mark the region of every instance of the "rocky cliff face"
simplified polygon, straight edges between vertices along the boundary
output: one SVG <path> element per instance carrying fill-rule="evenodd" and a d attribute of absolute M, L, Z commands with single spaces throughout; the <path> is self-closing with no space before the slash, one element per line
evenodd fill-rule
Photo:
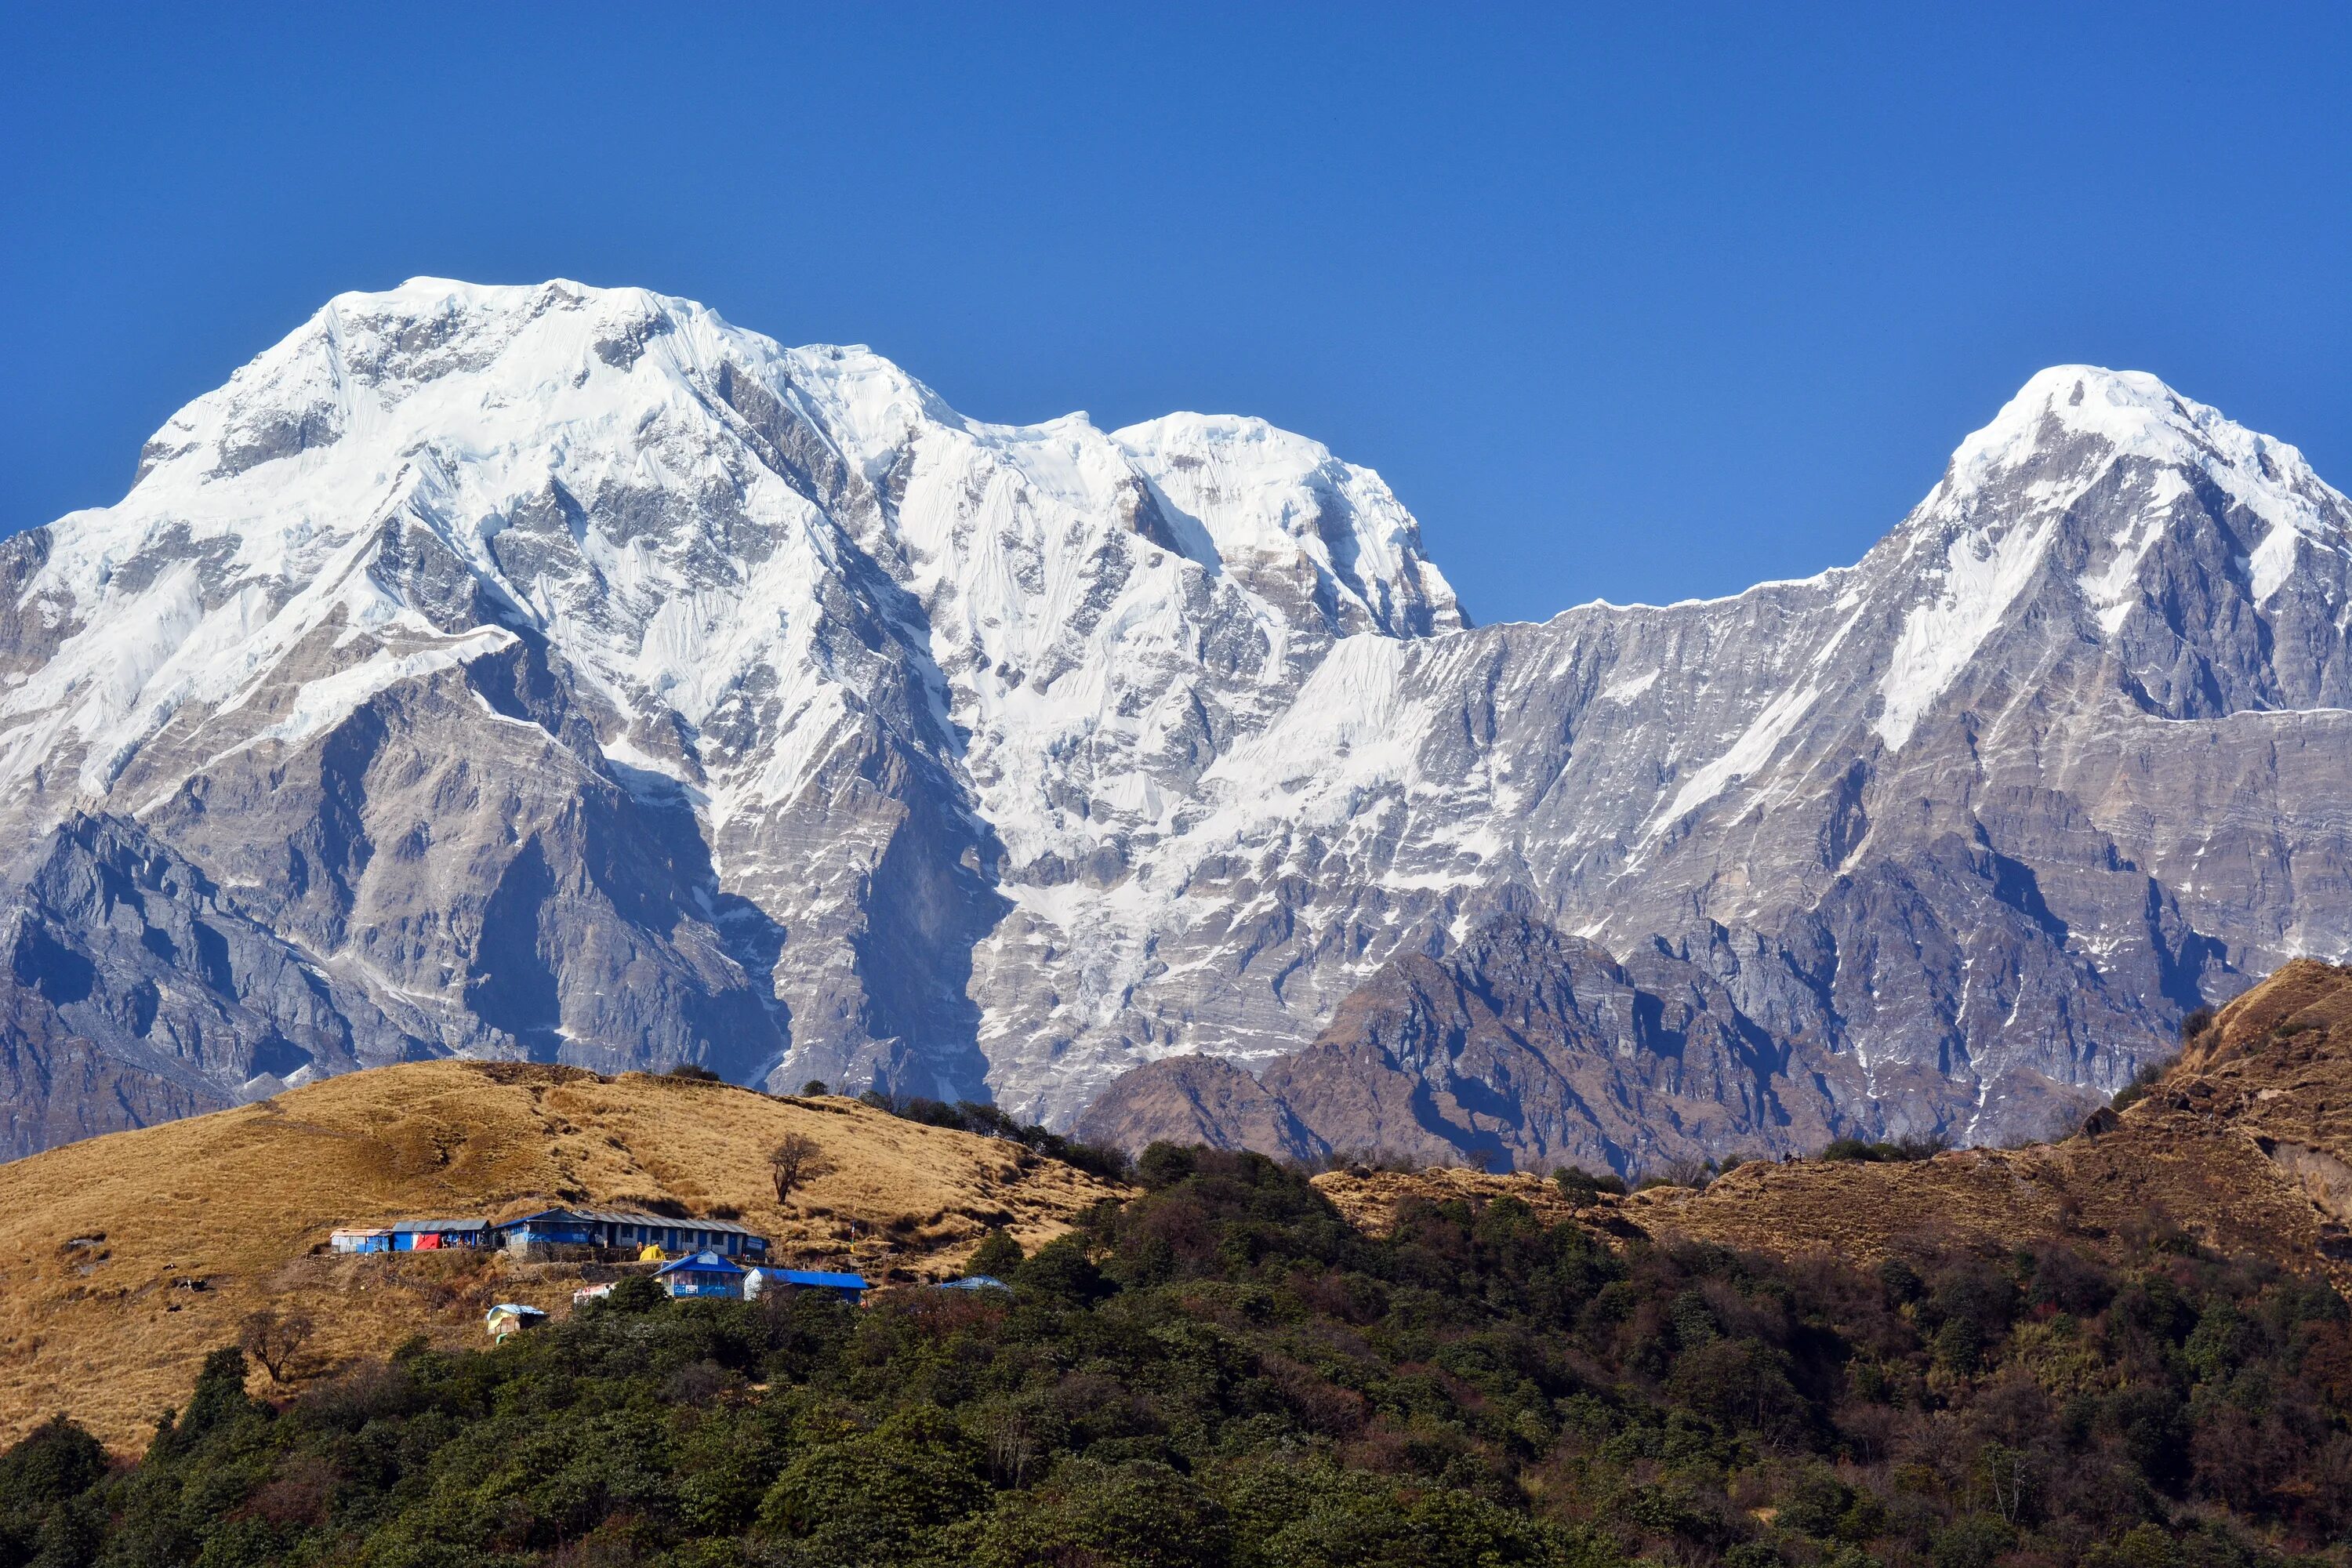
<path fill-rule="evenodd" d="M 1820 1148 L 1841 1122 L 1837 1104 L 1805 1072 L 1805 1052 L 1747 1017 L 1711 973 L 1650 944 L 1620 963 L 1596 943 L 1513 915 L 1486 925 L 1441 962 L 1416 953 L 1391 963 L 1347 997 L 1313 1045 L 1252 1075 L 1231 1064 L 1194 1056 L 1167 1058 L 1125 1075 L 1087 1109 L 1079 1128 L 1097 1140 L 1136 1147 L 1158 1139 L 1242 1146 L 1308 1161 L 1334 1153 L 1392 1154 L 1490 1169 L 1641 1169 L 1720 1153 Z"/>
<path fill-rule="evenodd" d="M 1339 1016 L 1314 1048 L 1260 1075 L 1280 1105 L 1334 1142 L 1532 1161 L 1600 1146 L 1620 1168 L 1683 1152 L 1804 1148 L 1823 1131 L 1943 1131 L 1969 1142 L 2042 1130 L 2080 1089 L 2109 1090 L 2194 1006 L 2293 954 L 2347 951 L 2346 834 L 2325 780 L 2346 764 L 2347 503 L 2287 449 L 2140 377 L 2074 367 L 2044 373 L 1964 446 L 1924 504 L 1856 568 L 1665 609 L 1584 606 L 1539 627 L 1504 626 L 1410 645 L 1350 645 L 1325 665 L 1264 752 L 1302 759 L 1256 831 L 1315 861 L 1318 903 L 1336 887 L 1412 888 L 1418 932 L 1391 948 L 1438 955 L 1475 940 L 1436 994 L 1476 985 L 1478 931 L 1497 915 L 1530 915 L 1643 964 L 1665 957 L 1711 977 L 1734 1016 L 1781 1053 L 1764 1079 L 1690 1077 L 1708 1103 L 1695 1138 L 1644 1111 L 1627 1138 L 1586 1109 L 1526 1093 L 1525 1066 L 1473 1045 L 1482 1029 L 1459 1014 L 1439 1052 L 1399 1052 L 1381 1043 L 1426 1010 L 1399 1003 L 1434 978 L 1402 963 L 1376 982 L 1377 1015 Z M 1280 1085 L 1350 1052 L 1357 1083 L 1391 1082 L 1392 1108 L 1343 1110 L 1327 1088 L 1299 1100 Z M 1147 1136 L 1164 1065 L 1119 1086 L 1089 1125 L 1108 1136 Z M 1630 1020 L 1594 1038 L 1628 1061 L 1676 1069 Z M 1545 1024 L 1547 1072 L 1579 1030 Z"/>
<path fill-rule="evenodd" d="M 1937 489 L 1857 567 L 1712 603 L 1571 610 L 1545 625 L 1467 628 L 1409 516 L 1375 476 L 1260 422 L 1184 415 L 1108 433 L 1076 416 L 1025 428 L 980 425 L 862 349 L 782 349 L 684 300 L 560 283 L 510 289 L 424 281 L 342 298 L 158 433 L 128 498 L 0 545 L 0 816 L 13 942 L 5 1034 L 12 1149 L 236 1099 L 350 1065 L 458 1052 L 622 1067 L 700 1060 L 743 1082 L 828 1081 L 1000 1100 L 1066 1121 L 1134 1067 L 1196 1053 L 1260 1069 L 1351 1018 L 1415 1081 L 1490 1109 L 1517 1092 L 1503 1033 L 1445 998 L 1513 926 L 1512 990 L 1552 997 L 1517 1036 L 1607 1055 L 1632 1109 L 1612 1112 L 1483 1110 L 1442 1137 L 1516 1158 L 1641 1142 L 1645 1117 L 1795 1140 L 1826 1127 L 1996 1135 L 2074 1086 L 2112 1087 L 2197 1003 L 2291 954 L 2346 950 L 2347 506 L 2294 453 L 2141 377 L 2076 367 L 2045 373 L 1960 450 Z M 1465 1048 L 1411 1052 L 1368 1022 L 1402 984 Z M 1689 1012 L 1696 1046 L 1601 1007 L 1610 988 Z M 1267 1084 L 1190 1067 L 1206 1107 Z M 1315 1137 L 1267 1110 L 1264 1138 Z"/>

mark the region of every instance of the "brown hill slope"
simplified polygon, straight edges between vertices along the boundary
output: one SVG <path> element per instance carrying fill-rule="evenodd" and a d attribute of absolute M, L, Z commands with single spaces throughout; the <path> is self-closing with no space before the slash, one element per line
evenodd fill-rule
<path fill-rule="evenodd" d="M 565 1310 L 579 1268 L 460 1254 L 340 1258 L 315 1254 L 334 1226 L 423 1215 L 489 1216 L 565 1201 L 614 1205 L 672 1202 L 698 1215 L 730 1209 L 782 1245 L 782 1261 L 860 1269 L 870 1279 L 941 1277 L 994 1224 L 1034 1247 L 1114 1188 L 1003 1142 L 917 1125 L 843 1099 L 782 1100 L 730 1086 L 633 1074 L 607 1079 L 572 1068 L 436 1061 L 341 1076 L 251 1106 L 84 1142 L 0 1166 L 0 1445 L 56 1411 L 68 1411 L 118 1448 L 142 1447 L 158 1413 L 184 1396 L 204 1352 L 235 1340 L 240 1321 L 258 1306 L 310 1314 L 319 1327 L 301 1370 L 312 1376 L 359 1355 L 379 1355 L 420 1331 L 445 1344 L 478 1340 L 488 1304 L 510 1300 Z M 815 1140 L 831 1169 L 780 1206 L 768 1181 L 764 1152 L 791 1131 Z"/>
<path fill-rule="evenodd" d="M 1663 1237 L 1679 1235 L 1788 1256 L 1822 1249 L 1864 1258 L 1943 1247 L 2012 1246 L 2061 1236 L 2122 1246 L 2177 1229 L 2207 1245 L 2326 1269 L 2352 1289 L 2352 969 L 2298 960 L 2225 1007 L 2147 1096 L 2119 1113 L 2101 1111 L 2074 1138 L 2015 1150 L 1969 1149 L 1906 1164 L 1813 1161 L 1742 1164 L 1701 1191 L 1660 1187 L 1601 1204 L 1587 1216 Z M 1317 1181 L 1359 1223 L 1376 1223 L 1406 1194 L 1443 1198 L 1468 1190 L 1528 1196 L 1528 1177 L 1481 1177 L 1450 1170 L 1414 1177 L 1334 1173 Z"/>

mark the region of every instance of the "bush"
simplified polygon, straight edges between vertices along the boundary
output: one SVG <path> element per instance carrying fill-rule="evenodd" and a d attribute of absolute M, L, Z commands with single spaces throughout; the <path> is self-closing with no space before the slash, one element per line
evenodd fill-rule
<path fill-rule="evenodd" d="M 923 1097 L 898 1097 L 877 1088 L 860 1093 L 859 1101 L 903 1120 L 1014 1142 L 1046 1157 L 1055 1159 L 1115 1184 L 1128 1181 L 1133 1163 L 1125 1151 L 1065 1137 L 1039 1124 L 1023 1124 L 997 1105 L 968 1100 L 951 1104 Z"/>
<path fill-rule="evenodd" d="M 37 1428 L 0 1457 L 0 1564 L 68 1564 L 88 1561 L 101 1526 L 79 1503 L 106 1477 L 109 1466 L 103 1447 L 88 1432 L 60 1415 Z"/>
<path fill-rule="evenodd" d="M 1940 1132 L 1906 1135 L 1895 1140 L 1872 1142 L 1854 1137 L 1842 1137 L 1826 1145 L 1817 1157 L 1825 1161 L 1871 1163 L 1906 1163 L 1929 1159 L 1953 1146 L 1948 1136 Z"/>
<path fill-rule="evenodd" d="M 1661 1186 L 1673 1186 L 1701 1189 L 1709 1184 L 1717 1171 L 1712 1162 L 1694 1157 L 1684 1157 L 1665 1162 L 1645 1173 L 1635 1184 L 1636 1191 Z"/>
<path fill-rule="evenodd" d="M 2325 1279 L 2210 1257 L 2147 1255 L 2127 1271 L 2062 1242 L 2006 1258 L 1926 1254 L 1864 1271 L 1826 1256 L 1789 1263 L 1707 1245 L 1618 1238 L 1509 1197 L 1401 1203 L 1383 1235 L 1351 1228 L 1302 1172 L 1251 1153 L 1162 1147 L 1138 1162 L 1145 1190 L 1022 1259 L 1001 1232 L 986 1243 L 1013 1293 L 882 1289 L 860 1310 L 814 1291 L 674 1302 L 636 1275 L 603 1300 L 497 1351 L 436 1352 L 424 1339 L 273 1406 L 247 1397 L 245 1357 L 221 1350 L 139 1464 L 118 1469 L 69 1422 L 51 1422 L 0 1457 L 0 1567 L 134 1563 L 441 1565 L 942 1563 L 1395 1568 L 1496 1564 L 1625 1568 L 1633 1556 L 1741 1568 L 1988 1568 L 1997 1561 L 2092 1568 L 2285 1568 L 2281 1553 L 2324 1555 L 2352 1524 L 2340 1478 L 2352 1409 L 2352 1313 Z"/>
<path fill-rule="evenodd" d="M 2164 1078 L 2178 1058 L 2168 1058 L 2159 1061 L 2143 1064 L 2122 1089 L 2118 1089 L 2110 1101 L 2110 1109 L 2119 1113 L 2147 1097 Z"/>
<path fill-rule="evenodd" d="M 1589 1206 L 1602 1194 L 1623 1195 L 1628 1189 L 1624 1179 L 1612 1172 L 1594 1173 L 1574 1166 L 1563 1166 L 1553 1173 L 1553 1181 L 1565 1199 L 1577 1206 Z"/>
<path fill-rule="evenodd" d="M 1929 1547 L 1929 1559 L 1934 1568 L 1991 1568 L 1992 1563 L 2014 1543 L 2015 1531 L 2000 1520 L 1984 1515 L 1969 1515 L 1935 1532 Z"/>
<path fill-rule="evenodd" d="M 932 1406 L 918 1406 L 890 1416 L 873 1431 L 815 1446 L 790 1462 L 759 1507 L 760 1530 L 800 1542 L 814 1559 L 829 1563 L 890 1565 L 919 1556 L 943 1528 L 974 1512 L 989 1499 L 981 1450 L 945 1412 Z"/>
<path fill-rule="evenodd" d="M 1023 1262 L 1024 1255 L 1018 1242 L 1005 1230 L 1000 1228 L 990 1231 L 965 1264 L 965 1273 L 1007 1279 Z"/>
<path fill-rule="evenodd" d="M 1020 1291 L 1039 1295 L 1059 1304 L 1082 1306 L 1102 1298 L 1107 1289 L 1102 1274 L 1089 1258 L 1083 1237 L 1066 1235 L 1045 1244 L 1013 1269 L 1010 1282 Z"/>
<path fill-rule="evenodd" d="M 1011 1496 L 980 1531 L 970 1560 L 987 1568 L 1052 1568 L 1060 1564 L 1117 1564 L 1123 1568 L 1220 1568 L 1230 1561 L 1232 1528 L 1226 1510 L 1197 1482 L 1162 1463 L 1143 1460 L 1114 1465 L 1076 1458 L 1057 1468 L 1044 1487 Z"/>

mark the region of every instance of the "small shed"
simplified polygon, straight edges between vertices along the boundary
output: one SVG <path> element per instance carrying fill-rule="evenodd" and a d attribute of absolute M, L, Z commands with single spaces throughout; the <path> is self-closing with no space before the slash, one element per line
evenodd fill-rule
<path fill-rule="evenodd" d="M 391 1229 L 383 1227 L 348 1227 L 336 1229 L 330 1234 L 330 1251 L 341 1254 L 383 1253 L 392 1250 L 393 1239 Z"/>
<path fill-rule="evenodd" d="M 397 1221 L 389 1227 L 392 1251 L 435 1250 L 457 1247 L 478 1247 L 488 1244 L 492 1230 L 488 1221 L 478 1219 L 421 1219 Z"/>
<path fill-rule="evenodd" d="M 940 1289 L 971 1291 L 992 1290 L 1010 1293 L 1013 1288 L 1004 1281 L 994 1277 L 982 1275 L 968 1275 L 939 1283 Z"/>
<path fill-rule="evenodd" d="M 524 1304 L 499 1303 L 489 1310 L 486 1316 L 486 1331 L 494 1341 L 501 1343 L 516 1333 L 541 1326 L 548 1317 L 542 1310 Z"/>
<path fill-rule="evenodd" d="M 667 1264 L 654 1273 L 655 1281 L 673 1298 L 716 1298 L 740 1300 L 745 1296 L 746 1270 L 719 1253 L 707 1249 Z"/>
<path fill-rule="evenodd" d="M 496 1226 L 494 1235 L 497 1244 L 520 1252 L 534 1247 L 585 1247 L 596 1244 L 595 1227 L 586 1215 L 572 1210 L 558 1208 L 535 1212 Z"/>
<path fill-rule="evenodd" d="M 572 1292 L 572 1300 L 575 1307 L 583 1306 L 593 1300 L 602 1300 L 610 1296 L 614 1289 L 613 1283 L 605 1282 L 581 1287 Z"/>
<path fill-rule="evenodd" d="M 822 1290 L 835 1294 L 853 1305 L 858 1304 L 869 1284 L 858 1274 L 793 1269 L 771 1269 L 764 1271 L 766 1288 L 788 1287 L 792 1289 Z"/>

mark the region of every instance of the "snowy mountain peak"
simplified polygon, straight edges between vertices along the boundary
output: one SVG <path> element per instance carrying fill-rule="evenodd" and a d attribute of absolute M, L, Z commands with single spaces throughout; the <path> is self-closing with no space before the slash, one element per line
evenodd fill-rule
<path fill-rule="evenodd" d="M 2031 377 L 1987 426 L 1969 436 L 1953 456 L 1953 468 L 1965 476 L 1979 476 L 2017 467 L 2055 442 L 2083 436 L 2095 436 L 2123 453 L 2171 453 L 2195 436 L 2200 425 L 2221 420 L 2214 410 L 2189 403 L 2150 374 L 2077 364 L 2049 367 Z"/>
<path fill-rule="evenodd" d="M 1942 698 L 2008 616 L 2046 583 L 2074 605 L 2100 640 L 2122 639 L 2119 654 L 2152 691 L 2191 679 L 2179 665 L 2211 628 L 2198 618 L 2181 619 L 2183 592 L 2202 598 L 2216 581 L 2232 584 L 2227 596 L 2265 610 L 2315 549 L 2341 558 L 2352 548 L 2352 504 L 2315 475 L 2295 447 L 2248 429 L 2144 373 L 2063 364 L 2036 374 L 1990 423 L 1962 441 L 1939 484 L 1881 551 L 1906 563 L 1903 591 L 1912 600 L 1881 687 L 1883 707 L 1873 726 L 1890 749 L 1902 749 L 1923 714 Z"/>
<path fill-rule="evenodd" d="M 2068 493 L 2115 462 L 2134 460 L 2200 473 L 2266 518 L 2308 511 L 2302 502 L 2277 503 L 2301 491 L 2306 498 L 2335 494 L 2312 471 L 2296 447 L 2244 427 L 2213 408 L 2183 396 L 2150 374 L 2076 364 L 2050 367 L 2033 375 L 1989 424 L 1968 437 L 1954 453 L 1944 484 L 1929 501 L 1961 502 L 2000 477 L 2060 463 L 2072 472 L 2033 475 L 2051 481 L 2050 496 Z"/>
<path fill-rule="evenodd" d="M 1026 426 L 976 420 L 867 347 L 785 348 L 686 300 L 559 281 L 502 289 L 426 279 L 336 300 L 159 432 L 127 497 L 0 547 L 0 891 L 23 916 L 0 937 L 42 1039 L 95 1041 L 132 1100 L 67 1061 L 41 1068 L 82 1107 L 215 1104 L 262 1080 L 446 1050 L 621 1068 L 698 1058 L 742 1081 L 888 1086 L 1065 1119 L 1137 1062 L 1192 1050 L 1261 1062 L 1294 1050 L 1388 959 L 1443 955 L 1506 913 L 1609 946 L 1575 987 L 1629 1029 L 1610 1049 L 1668 1059 L 1697 1014 L 1727 1020 L 1743 1065 L 1672 1115 L 1780 1148 L 1796 1126 L 1998 1128 L 2003 1096 L 2115 1083 L 2198 992 L 2287 951 L 2350 952 L 2340 785 L 2352 749 L 2347 506 L 2294 454 L 2138 375 L 2067 366 L 2042 373 L 1960 449 L 1937 489 L 1860 564 L 1712 602 L 1570 611 L 1545 624 L 1469 628 L 1407 511 L 1376 473 L 1257 419 L 1182 413 L 1106 432 L 1080 413 Z M 1542 1096 L 1472 1051 L 1420 1103 L 1542 1156 Z"/>
<path fill-rule="evenodd" d="M 163 426 L 122 502 L 66 518 L 10 552 L 20 638 L 0 689 L 0 802 L 33 835 L 79 812 L 124 813 L 163 832 L 248 768 L 276 769 L 415 704 L 493 716 L 501 745 L 539 750 L 530 791 L 619 792 L 650 811 L 691 806 L 706 883 L 674 889 L 700 923 L 740 900 L 725 942 L 780 941 L 755 910 L 789 910 L 793 943 L 761 959 L 797 996 L 788 1038 L 828 1075 L 941 1034 L 967 1040 L 963 1058 L 930 1067 L 941 1093 L 982 1092 L 965 1003 L 930 950 L 968 951 L 1003 872 L 1031 872 L 1022 896 L 1050 907 L 1074 866 L 1099 880 L 1145 859 L 1220 755 L 1265 726 L 1315 667 L 1350 639 L 1418 638 L 1462 626 L 1451 587 L 1422 554 L 1417 525 L 1376 475 L 1261 421 L 1184 415 L 1108 435 L 1079 413 L 1024 426 L 972 420 L 866 347 L 783 348 L 687 300 L 560 281 L 507 288 L 420 278 L 384 292 L 343 294 Z M 320 931 L 321 960 L 360 965 L 386 994 L 458 1004 L 467 969 L 390 926 L 356 932 L 339 906 Z M 215 873 L 300 900 L 323 887 L 305 854 L 268 864 L 268 830 L 221 846 Z M 560 1038 L 618 994 L 584 978 L 581 999 L 475 1016 L 518 1040 Z M 877 879 L 904 879 L 908 929 L 874 932 Z M 708 989 L 710 954 L 686 944 L 672 988 Z M 509 846 L 531 837 L 523 804 L 486 808 Z M 386 839 L 420 847 L 436 831 L 423 811 Z M 856 977 L 866 964 L 922 972 L 920 986 Z M 439 753 L 462 771 L 488 755 L 470 739 Z"/>
<path fill-rule="evenodd" d="M 907 480 L 919 446 L 957 449 L 1048 503 L 1097 514 L 1115 510 L 1213 574 L 1230 566 L 1286 595 L 1301 591 L 1336 631 L 1418 635 L 1463 624 L 1451 587 L 1422 554 L 1417 525 L 1373 472 L 1339 461 L 1324 446 L 1252 418 L 1178 415 L 1107 436 L 1078 412 L 1029 426 L 967 418 L 900 367 L 861 345 L 783 348 L 694 302 L 635 289 L 595 289 L 560 279 L 535 286 L 485 286 L 420 277 L 387 291 L 338 295 L 299 328 L 173 417 L 142 452 L 138 484 L 212 489 L 286 458 L 293 465 L 246 483 L 275 490 L 318 464 L 389 472 L 422 454 L 461 468 L 500 467 L 526 491 L 591 448 L 610 450 L 666 428 L 705 444 L 745 441 L 774 458 L 778 430 L 743 428 L 782 420 L 872 488 Z"/>

